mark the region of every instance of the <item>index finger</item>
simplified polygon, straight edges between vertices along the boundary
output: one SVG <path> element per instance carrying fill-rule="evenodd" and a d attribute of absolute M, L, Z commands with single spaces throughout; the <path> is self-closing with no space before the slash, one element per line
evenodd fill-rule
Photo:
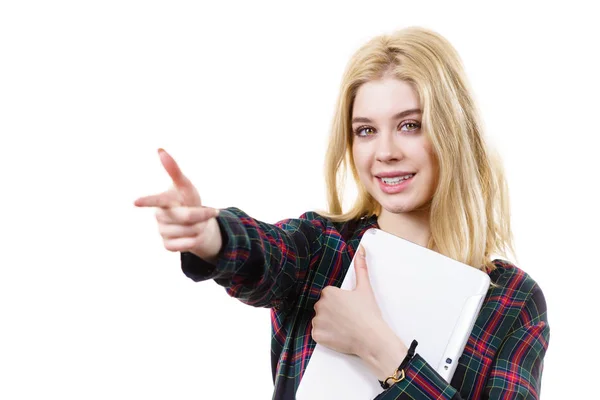
<path fill-rule="evenodd" d="M 190 181 L 184 175 L 176 162 L 164 149 L 160 148 L 158 151 L 161 162 L 163 166 L 171 178 L 175 186 L 179 188 L 184 187 L 190 186 Z"/>
<path fill-rule="evenodd" d="M 138 207 L 161 207 L 165 208 L 177 206 L 181 206 L 181 201 L 174 192 L 169 191 L 156 195 L 147 196 L 141 197 L 135 200 L 134 205 Z"/>

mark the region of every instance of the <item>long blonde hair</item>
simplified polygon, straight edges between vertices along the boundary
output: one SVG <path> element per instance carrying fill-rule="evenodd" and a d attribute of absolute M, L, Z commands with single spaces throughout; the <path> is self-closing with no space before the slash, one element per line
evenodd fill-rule
<path fill-rule="evenodd" d="M 427 247 L 440 253 L 481 270 L 493 271 L 492 255 L 507 258 L 507 249 L 514 253 L 510 223 L 508 190 L 500 160 L 484 141 L 481 122 L 466 79 L 460 57 L 452 45 L 438 33 L 423 28 L 409 27 L 391 34 L 375 37 L 359 49 L 351 59 L 344 74 L 333 120 L 331 134 L 325 161 L 325 171 L 328 199 L 328 211 L 322 214 L 335 221 L 345 221 L 381 214 L 381 206 L 366 190 L 360 182 L 352 154 L 351 112 L 357 89 L 366 82 L 379 79 L 390 72 L 395 78 L 411 83 L 419 95 L 422 111 L 422 126 L 430 142 L 439 166 L 438 184 L 432 199 L 430 213 L 431 237 Z M 342 209 L 342 195 L 349 165 L 359 193 L 352 208 L 344 213 Z"/>

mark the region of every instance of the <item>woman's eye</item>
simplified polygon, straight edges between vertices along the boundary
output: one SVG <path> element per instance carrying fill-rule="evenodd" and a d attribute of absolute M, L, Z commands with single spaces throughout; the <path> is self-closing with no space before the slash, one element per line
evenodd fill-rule
<path fill-rule="evenodd" d="M 414 131 L 420 128 L 420 124 L 417 122 L 408 122 L 406 123 L 405 123 L 401 126 L 401 130 L 408 131 Z M 404 129 L 405 128 L 407 129 Z"/>
<path fill-rule="evenodd" d="M 358 136 L 369 136 L 374 134 L 376 132 L 375 131 L 372 127 L 364 126 L 362 127 L 360 127 L 355 130 L 355 134 Z"/>

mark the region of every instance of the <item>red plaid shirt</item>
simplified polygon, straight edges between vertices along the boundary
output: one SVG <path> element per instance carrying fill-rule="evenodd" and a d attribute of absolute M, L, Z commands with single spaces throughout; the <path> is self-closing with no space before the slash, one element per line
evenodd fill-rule
<path fill-rule="evenodd" d="M 321 290 L 328 285 L 340 286 L 364 232 L 370 228 L 378 228 L 375 217 L 336 224 L 311 211 L 296 219 L 287 219 L 272 225 L 253 219 L 239 209 L 229 208 L 221 211 L 218 220 L 223 238 L 223 248 L 216 266 L 208 263 L 190 253 L 181 253 L 182 267 L 185 274 L 195 281 L 213 279 L 225 288 L 228 294 L 249 305 L 271 308 L 272 335 L 271 350 L 274 387 L 273 400 L 292 400 L 316 344 L 311 336 L 311 321 L 314 316 L 314 305 L 319 298 Z M 490 288 L 450 385 L 417 353 L 406 370 L 406 379 L 393 385 L 377 396 L 377 400 L 408 399 L 539 399 L 544 356 L 548 346 L 549 330 L 543 293 L 535 281 L 524 272 L 506 261 L 495 260 L 496 269 L 490 273 L 491 281 L 497 285 Z"/>

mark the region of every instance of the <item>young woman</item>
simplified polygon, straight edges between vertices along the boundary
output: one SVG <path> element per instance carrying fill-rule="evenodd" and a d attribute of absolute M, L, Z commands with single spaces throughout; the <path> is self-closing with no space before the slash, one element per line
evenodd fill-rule
<path fill-rule="evenodd" d="M 544 295 L 534 280 L 506 259 L 506 251 L 512 250 L 507 191 L 501 166 L 487 147 L 460 60 L 454 48 L 439 34 L 420 28 L 410 28 L 369 40 L 351 59 L 344 76 L 332 128 L 326 163 L 329 212 L 308 212 L 297 218 L 270 224 L 258 221 L 236 208 L 217 210 L 203 206 L 195 188 L 165 151 L 159 149 L 160 159 L 175 184 L 168 192 L 135 200 L 138 207 L 157 207 L 156 219 L 167 250 L 181 252 L 183 273 L 195 281 L 213 279 L 231 295 L 252 306 L 271 308 L 272 319 L 272 367 L 275 390 L 273 399 L 293 399 L 316 343 L 360 357 L 376 376 L 384 389 L 377 399 L 526 399 L 539 397 L 544 355 L 548 346 L 549 332 Z M 492 284 L 451 383 L 446 383 L 409 343 L 403 343 L 383 320 L 370 287 L 364 250 L 356 248 L 365 230 L 376 227 L 489 273 Z M 339 180 L 349 166 L 359 192 L 354 206 L 345 213 L 341 208 Z M 351 291 L 338 289 L 357 250 L 357 287 Z"/>

